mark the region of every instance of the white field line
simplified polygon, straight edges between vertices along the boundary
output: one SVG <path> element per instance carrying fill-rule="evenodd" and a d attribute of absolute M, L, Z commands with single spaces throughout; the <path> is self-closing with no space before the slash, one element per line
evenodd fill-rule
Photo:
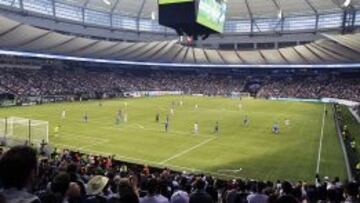
<path fill-rule="evenodd" d="M 142 129 L 144 129 L 144 126 L 141 125 L 137 123 L 135 125 Z"/>
<path fill-rule="evenodd" d="M 326 107 L 324 104 L 323 115 L 322 122 L 321 131 L 319 144 L 318 153 L 317 164 L 316 171 L 317 175 L 320 171 L 320 163 L 321 159 L 322 145 L 324 134 L 325 119 L 325 115 Z"/>
<path fill-rule="evenodd" d="M 95 146 L 104 144 L 110 141 L 108 140 L 104 140 L 101 142 L 95 142 L 91 144 L 83 146 L 84 147 L 79 148 L 79 150 L 84 150 L 86 148 L 90 148 Z"/>
<path fill-rule="evenodd" d="M 67 139 L 77 139 L 75 140 L 79 139 L 83 140 L 85 139 L 90 140 L 95 142 L 97 141 L 101 142 L 105 140 L 109 141 L 106 139 L 100 138 L 96 138 L 88 136 L 80 135 L 81 133 L 74 134 L 65 132 L 65 135 L 61 135 L 61 134 L 56 138 Z"/>
<path fill-rule="evenodd" d="M 163 167 L 167 167 L 180 170 L 184 170 L 193 173 L 197 172 L 211 174 L 224 177 L 231 178 L 241 178 L 241 177 L 224 173 L 217 172 L 187 167 L 175 165 L 173 164 L 160 164 L 159 162 L 142 159 L 126 156 L 116 154 L 116 158 L 123 161 L 126 161 L 139 164 L 146 164 L 154 166 Z M 72 150 L 85 152 L 89 154 L 93 154 L 95 153 L 98 155 L 105 155 L 109 156 L 114 154 L 112 153 L 89 149 L 85 150 L 79 150 L 79 148 L 74 146 L 63 144 L 54 144 L 57 146 Z"/>
<path fill-rule="evenodd" d="M 189 152 L 206 144 L 215 139 L 217 138 L 215 137 L 208 139 L 196 145 L 181 152 L 169 158 L 164 160 L 159 163 L 160 165 L 165 164 L 165 163 L 181 156 Z"/>

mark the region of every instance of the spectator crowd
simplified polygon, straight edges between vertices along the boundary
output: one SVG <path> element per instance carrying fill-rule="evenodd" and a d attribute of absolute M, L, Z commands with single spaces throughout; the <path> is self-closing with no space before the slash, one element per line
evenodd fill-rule
<path fill-rule="evenodd" d="M 119 96 L 122 92 L 131 91 L 182 91 L 186 94 L 225 95 L 231 95 L 232 92 L 251 92 L 261 97 L 283 97 L 306 98 L 312 98 L 316 99 L 325 97 L 345 99 L 355 101 L 360 101 L 360 77 L 345 78 L 339 75 L 335 76 L 324 75 L 310 76 L 297 76 L 296 74 L 280 77 L 275 77 L 271 75 L 263 76 L 256 79 L 256 91 L 251 90 L 248 86 L 254 81 L 254 77 L 250 74 L 243 74 L 243 75 L 227 73 L 216 74 L 203 71 L 199 72 L 173 71 L 164 71 L 160 70 L 150 71 L 114 70 L 98 69 L 95 71 L 79 68 L 70 69 L 62 68 L 22 69 L 13 68 L 9 69 L 2 68 L 0 71 L 0 93 L 10 93 L 15 95 L 19 98 L 28 97 L 41 97 L 65 95 L 75 95 L 82 96 L 86 95 L 90 98 L 96 98 L 96 95 L 112 95 Z"/>
<path fill-rule="evenodd" d="M 52 153 L 47 155 L 42 153 L 38 154 L 35 150 L 27 146 L 18 146 L 10 149 L 0 155 L 0 203 L 139 203 L 264 203 L 315 203 L 320 202 L 335 203 L 339 202 L 352 203 L 359 203 L 359 182 L 341 182 L 337 177 L 332 180 L 326 177 L 321 181 L 319 177 L 314 178 L 314 183 L 298 181 L 299 182 L 279 181 L 275 182 L 239 179 L 227 181 L 204 175 L 196 175 L 185 173 L 177 173 L 165 168 L 159 169 L 136 165 L 128 164 L 115 160 L 114 157 L 106 157 L 90 155 L 66 150 L 59 151 L 55 149 Z"/>
<path fill-rule="evenodd" d="M 263 87 L 261 94 L 261 96 L 268 97 L 281 97 L 304 98 L 313 98 L 315 99 L 327 97 L 328 98 L 333 98 L 346 99 L 354 101 L 360 101 L 360 78 L 325 77 L 300 77 L 294 78 L 290 77 L 283 80 L 277 80 L 271 79 L 266 82 Z"/>

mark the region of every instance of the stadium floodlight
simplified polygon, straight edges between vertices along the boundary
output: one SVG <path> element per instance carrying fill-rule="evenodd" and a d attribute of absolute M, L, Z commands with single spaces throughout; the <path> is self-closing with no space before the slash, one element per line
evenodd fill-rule
<path fill-rule="evenodd" d="M 156 20 L 156 14 L 153 10 L 151 13 L 151 18 L 152 20 Z"/>
<path fill-rule="evenodd" d="M 103 0 L 103 1 L 105 4 L 110 6 L 111 4 L 112 3 L 108 0 Z"/>
<path fill-rule="evenodd" d="M 278 19 L 283 19 L 283 13 L 281 8 L 278 13 Z"/>
<path fill-rule="evenodd" d="M 350 6 L 351 2 L 351 0 L 345 0 L 343 4 L 342 5 L 343 8 L 348 8 Z"/>

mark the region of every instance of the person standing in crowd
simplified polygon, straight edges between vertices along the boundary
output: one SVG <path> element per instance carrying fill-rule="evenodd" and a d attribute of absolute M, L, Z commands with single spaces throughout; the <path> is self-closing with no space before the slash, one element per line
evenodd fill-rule
<path fill-rule="evenodd" d="M 159 194 L 159 183 L 157 179 L 156 178 L 152 178 L 148 181 L 147 188 L 147 193 L 145 197 L 141 198 L 140 199 L 140 203 L 169 203 L 169 200 L 165 197 L 163 195 Z"/>
<path fill-rule="evenodd" d="M 36 180 L 37 169 L 38 165 L 37 160 L 37 154 L 35 150 L 29 147 L 25 146 L 18 146 L 13 148 L 8 151 L 1 157 L 0 162 L 0 181 L 2 190 L 1 194 L 4 198 L 6 203 L 41 203 L 38 197 L 28 192 L 32 190 L 31 186 L 32 187 Z"/>
<path fill-rule="evenodd" d="M 189 199 L 189 203 L 213 203 L 213 200 L 210 195 L 205 192 L 205 181 L 201 178 L 197 178 L 197 179 L 194 184 L 194 189 L 195 189 L 193 193 L 191 194 Z"/>

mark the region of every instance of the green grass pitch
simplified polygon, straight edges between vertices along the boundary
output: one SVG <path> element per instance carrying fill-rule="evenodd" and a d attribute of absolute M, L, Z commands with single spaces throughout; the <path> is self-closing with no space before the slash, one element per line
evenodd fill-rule
<path fill-rule="evenodd" d="M 69 148 L 92 153 L 113 154 L 123 160 L 156 166 L 164 166 L 181 171 L 210 173 L 225 178 L 233 178 L 238 177 L 270 180 L 283 179 L 313 181 L 316 171 L 322 126 L 324 128 L 320 164 L 320 175 L 325 176 L 346 178 L 345 166 L 332 115 L 331 107 L 323 104 L 247 99 L 242 100 L 218 97 L 183 97 L 167 96 L 162 97 L 108 100 L 102 102 L 102 106 L 99 106 L 99 101 L 92 101 L 50 104 L 35 106 L 7 108 L 0 109 L 0 117 L 16 116 L 48 121 L 50 125 L 50 143 L 60 148 Z M 128 114 L 128 122 L 116 126 L 115 121 L 116 113 L 120 108 Z M 165 115 L 170 112 L 172 102 L 176 103 L 174 116 L 170 116 L 170 128 L 168 133 L 164 132 L 164 123 Z M 280 125 L 280 135 L 274 135 L 271 130 L 272 126 L 277 121 Z M 215 123 L 218 119 L 220 126 L 220 133 L 218 137 L 213 134 Z M 195 136 L 193 129 L 195 120 L 199 123 L 200 133 Z M 90 119 L 87 125 L 80 120 L 86 111 Z M 61 125 L 59 136 L 54 138 L 54 129 L 56 125 Z M 248 115 L 250 121 L 247 127 L 243 126 L 244 115 Z M 161 116 L 161 123 L 155 123 L 155 116 L 158 111 Z M 61 120 L 61 111 L 66 109 L 66 119 Z M 329 111 L 323 123 L 324 107 Z M 290 126 L 283 124 L 286 119 L 290 120 Z M 183 106 L 179 105 L 179 100 L 183 100 Z M 199 107 L 197 111 L 194 107 L 197 103 Z M 238 108 L 241 102 L 242 108 Z"/>

